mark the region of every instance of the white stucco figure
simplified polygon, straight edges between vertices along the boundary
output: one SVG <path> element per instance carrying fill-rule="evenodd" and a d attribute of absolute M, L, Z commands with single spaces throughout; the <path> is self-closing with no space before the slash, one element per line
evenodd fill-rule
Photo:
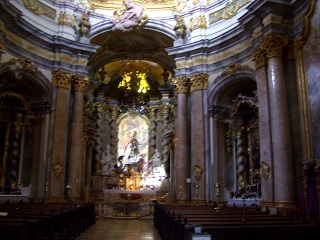
<path fill-rule="evenodd" d="M 143 14 L 143 10 L 144 10 L 143 6 L 140 5 L 135 3 L 131 0 L 132 1 L 124 2 L 124 7 L 126 8 L 122 11 L 115 11 L 114 13 L 113 26 L 112 30 L 119 30 L 123 32 L 131 31 L 140 26 L 146 22 L 148 18 L 147 15 Z"/>

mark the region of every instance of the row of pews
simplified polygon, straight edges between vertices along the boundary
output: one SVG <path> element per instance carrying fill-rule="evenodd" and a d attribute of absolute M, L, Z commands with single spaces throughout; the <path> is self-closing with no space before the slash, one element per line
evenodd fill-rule
<path fill-rule="evenodd" d="M 320 225 L 312 224 L 312 225 L 300 220 L 299 215 L 291 212 L 284 214 L 277 212 L 271 215 L 269 211 L 260 211 L 256 205 L 248 207 L 225 207 L 217 208 L 211 205 L 175 204 L 166 204 L 155 202 L 154 203 L 154 225 L 162 240 L 181 240 L 198 239 L 194 237 L 199 235 L 199 239 L 208 239 L 200 236 L 208 236 L 213 240 L 229 240 L 248 239 L 271 240 L 282 240 L 286 239 L 295 240 L 314 240 L 320 238 Z M 195 229 L 201 229 L 201 234 L 195 234 Z"/>
<path fill-rule="evenodd" d="M 33 202 L 23 203 L 24 202 L 14 203 L 7 202 L 0 204 L 0 239 L 7 240 L 37 240 L 58 239 L 64 240 L 75 239 L 88 229 L 95 224 L 95 210 L 93 204 L 56 203 L 38 202 L 37 203 Z"/>

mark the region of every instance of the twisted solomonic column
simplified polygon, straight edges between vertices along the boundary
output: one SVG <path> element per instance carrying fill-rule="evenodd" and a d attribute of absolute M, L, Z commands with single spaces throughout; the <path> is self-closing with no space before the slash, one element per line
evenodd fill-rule
<path fill-rule="evenodd" d="M 150 157 L 154 155 L 156 147 L 157 122 L 156 115 L 157 117 L 157 108 L 155 107 L 150 107 L 149 109 L 150 123 L 149 140 L 148 138 L 149 146 L 149 155 Z"/>
<path fill-rule="evenodd" d="M 167 164 L 168 164 L 169 158 L 169 151 L 170 151 L 168 143 L 164 136 L 166 136 L 165 135 L 169 129 L 168 128 L 168 119 L 169 113 L 171 108 L 169 104 L 162 104 L 160 105 L 161 119 L 161 135 L 162 139 L 161 143 L 162 149 L 161 153 L 162 159 L 162 163 Z"/>
<path fill-rule="evenodd" d="M 103 102 L 96 102 L 97 115 L 96 122 L 97 127 L 96 130 L 96 141 L 95 148 L 96 152 L 94 162 L 95 169 L 94 167 L 94 172 L 99 173 L 101 173 L 102 169 L 101 163 L 100 161 L 103 150 L 104 127 L 104 122 L 107 106 L 107 104 Z"/>

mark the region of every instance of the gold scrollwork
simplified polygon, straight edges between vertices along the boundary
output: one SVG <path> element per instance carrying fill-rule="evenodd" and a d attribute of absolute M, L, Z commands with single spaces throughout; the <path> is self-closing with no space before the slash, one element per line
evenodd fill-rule
<path fill-rule="evenodd" d="M 53 77 L 52 78 L 53 85 L 56 86 L 63 88 L 70 89 L 71 87 L 71 82 L 72 74 L 70 73 L 59 70 L 53 70 L 52 73 Z"/>
<path fill-rule="evenodd" d="M 261 48 L 266 51 L 266 57 L 268 58 L 277 57 L 281 57 L 282 55 L 284 45 L 285 47 L 288 43 L 288 38 L 287 36 L 283 36 L 279 34 L 269 34 L 260 44 L 260 48 Z"/>
<path fill-rule="evenodd" d="M 59 179 L 61 177 L 63 170 L 63 164 L 60 162 L 55 162 L 57 163 L 53 164 L 52 169 L 55 176 L 55 177 Z"/>
<path fill-rule="evenodd" d="M 81 92 L 85 91 L 90 83 L 90 78 L 88 76 L 80 75 L 76 74 L 78 75 L 74 75 L 73 80 L 73 86 L 75 91 L 83 91 Z"/>
<path fill-rule="evenodd" d="M 251 1 L 252 0 L 230 0 L 225 7 L 221 9 L 210 14 L 209 15 L 209 24 L 212 24 L 222 19 L 229 19 L 236 15 L 239 10 L 240 9 Z"/>
<path fill-rule="evenodd" d="M 202 177 L 203 171 L 203 170 L 199 165 L 195 165 L 193 169 L 194 177 L 196 180 L 200 181 Z"/>
<path fill-rule="evenodd" d="M 263 161 L 261 163 L 261 174 L 265 180 L 268 180 L 270 174 L 271 168 L 269 164 L 267 162 Z"/>
<path fill-rule="evenodd" d="M 207 74 L 199 74 L 191 76 L 190 77 L 190 90 L 191 92 L 199 90 L 205 90 L 208 86 L 208 79 L 209 75 Z"/>
<path fill-rule="evenodd" d="M 177 94 L 181 93 L 186 94 L 189 92 L 189 82 L 187 77 L 181 77 L 179 78 L 174 78 L 172 82 L 173 82 L 174 87 Z"/>
<path fill-rule="evenodd" d="M 192 31 L 196 29 L 205 29 L 207 27 L 207 23 L 206 18 L 204 15 L 200 15 L 200 16 L 193 18 L 190 20 L 189 30 Z"/>
<path fill-rule="evenodd" d="M 56 10 L 42 3 L 37 0 L 22 0 L 24 4 L 25 7 L 32 12 L 38 15 L 45 15 L 45 16 L 50 18 L 54 20 L 56 16 Z"/>
<path fill-rule="evenodd" d="M 260 48 L 257 49 L 252 52 L 253 60 L 255 62 L 255 66 L 257 70 L 258 69 L 262 67 L 267 65 L 267 62 L 265 54 L 265 50 L 264 50 Z"/>

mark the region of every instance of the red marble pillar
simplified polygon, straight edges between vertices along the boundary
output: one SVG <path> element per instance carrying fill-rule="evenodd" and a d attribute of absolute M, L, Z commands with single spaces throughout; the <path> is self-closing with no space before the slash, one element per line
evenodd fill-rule
<path fill-rule="evenodd" d="M 52 151 L 50 170 L 49 195 L 49 199 L 57 201 L 64 201 L 65 186 L 66 168 L 66 150 L 68 126 L 68 111 L 70 94 L 71 84 L 71 80 L 72 74 L 60 70 L 56 70 L 52 72 L 53 76 L 52 82 L 55 87 L 55 96 L 54 115 L 53 132 L 52 147 Z"/>
<path fill-rule="evenodd" d="M 188 186 L 186 181 L 188 177 L 189 163 L 189 143 L 188 134 L 187 105 L 187 101 L 189 89 L 189 83 L 187 77 L 182 77 L 173 79 L 173 85 L 174 83 L 177 98 L 176 123 L 176 145 L 174 161 L 174 177 L 173 191 L 175 191 L 175 198 L 177 202 L 188 202 Z"/>
<path fill-rule="evenodd" d="M 268 85 L 269 95 L 270 113 L 272 136 L 272 149 L 273 161 L 271 167 L 271 171 L 273 171 L 274 177 L 274 200 L 276 204 L 284 205 L 293 203 L 294 199 L 293 169 L 290 134 L 290 125 L 286 91 L 286 86 L 283 67 L 282 56 L 283 47 L 287 44 L 288 40 L 280 35 L 271 34 L 260 43 L 260 47 L 265 50 L 268 63 Z"/>
<path fill-rule="evenodd" d="M 196 75 L 190 76 L 191 107 L 191 172 L 191 200 L 194 202 L 205 202 L 206 183 L 205 174 L 206 165 L 205 146 L 205 128 L 204 107 L 203 92 L 208 86 L 208 74 L 198 74 Z"/>
<path fill-rule="evenodd" d="M 84 196 L 80 196 L 80 192 L 84 185 L 83 178 L 84 173 L 84 169 L 83 162 L 84 162 L 82 138 L 83 134 L 83 120 L 84 104 L 83 106 L 84 98 L 84 92 L 89 84 L 90 78 L 80 75 L 75 75 L 73 79 L 74 98 L 73 107 L 72 117 L 71 121 L 70 140 L 69 156 L 68 169 L 68 182 L 69 190 L 68 197 L 75 201 L 83 199 Z"/>

